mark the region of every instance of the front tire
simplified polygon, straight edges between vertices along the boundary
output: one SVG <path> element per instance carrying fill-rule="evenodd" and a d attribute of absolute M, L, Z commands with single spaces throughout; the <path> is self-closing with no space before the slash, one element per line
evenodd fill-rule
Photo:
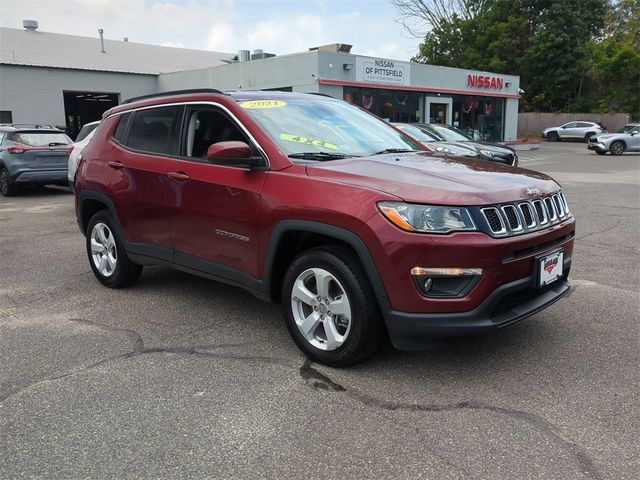
<path fill-rule="evenodd" d="M 547 140 L 550 142 L 556 142 L 560 140 L 559 134 L 558 133 L 554 131 L 547 134 Z"/>
<path fill-rule="evenodd" d="M 295 343 L 312 360 L 332 367 L 345 367 L 362 361 L 376 351 L 382 341 L 384 329 L 376 299 L 363 267 L 353 252 L 341 245 L 311 249 L 296 257 L 285 274 L 282 292 L 282 303 L 287 327 Z"/>
<path fill-rule="evenodd" d="M 95 214 L 89 222 L 86 233 L 86 247 L 89 260 L 93 273 L 100 282 L 109 288 L 124 288 L 136 282 L 141 274 L 143 267 L 132 262 L 128 257 L 124 248 L 123 240 L 116 232 L 115 223 L 110 213 L 105 209 Z"/>
<path fill-rule="evenodd" d="M 616 141 L 612 143 L 610 147 L 610 151 L 612 155 L 619 156 L 623 154 L 626 149 L 626 148 L 625 144 L 621 141 Z"/>
<path fill-rule="evenodd" d="M 12 180 L 8 172 L 4 167 L 0 171 L 0 192 L 3 196 L 8 197 L 15 195 L 17 191 L 17 187 Z"/>

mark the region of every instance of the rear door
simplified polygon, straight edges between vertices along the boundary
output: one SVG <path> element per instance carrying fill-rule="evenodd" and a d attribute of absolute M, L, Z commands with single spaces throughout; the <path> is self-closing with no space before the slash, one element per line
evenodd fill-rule
<path fill-rule="evenodd" d="M 168 224 L 167 199 L 170 185 L 165 173 L 166 162 L 175 149 L 174 137 L 182 110 L 182 106 L 166 106 L 141 109 L 123 116 L 115 129 L 111 140 L 112 150 L 104 153 L 103 170 L 100 174 L 100 183 L 106 183 L 113 193 L 114 201 L 127 241 L 135 243 L 136 253 L 154 256 L 167 261 L 172 261 L 171 239 Z"/>
<path fill-rule="evenodd" d="M 261 190 L 269 172 L 212 164 L 207 158 L 207 149 L 211 144 L 222 141 L 238 140 L 253 145 L 246 133 L 224 108 L 206 104 L 188 106 L 185 111 L 182 129 L 182 140 L 179 155 L 166 161 L 166 174 L 170 184 L 168 201 L 170 214 L 169 226 L 172 237 L 176 263 L 213 274 L 220 274 L 220 268 L 232 267 L 256 278 L 259 274 L 259 241 L 261 201 Z M 260 155 L 254 145 L 255 155 Z"/>

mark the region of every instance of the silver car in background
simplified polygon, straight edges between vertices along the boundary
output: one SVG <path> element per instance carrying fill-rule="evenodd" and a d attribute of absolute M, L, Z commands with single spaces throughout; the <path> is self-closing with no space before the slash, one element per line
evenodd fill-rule
<path fill-rule="evenodd" d="M 590 138 L 587 148 L 594 151 L 600 155 L 604 155 L 607 151 L 614 155 L 621 155 L 626 151 L 640 151 L 640 124 L 628 124 L 617 132 L 597 135 Z"/>
<path fill-rule="evenodd" d="M 567 139 L 588 141 L 591 136 L 603 133 L 607 133 L 603 126 L 595 122 L 583 121 L 572 121 L 558 127 L 550 127 L 543 130 L 542 137 L 549 141 L 553 142 Z"/>

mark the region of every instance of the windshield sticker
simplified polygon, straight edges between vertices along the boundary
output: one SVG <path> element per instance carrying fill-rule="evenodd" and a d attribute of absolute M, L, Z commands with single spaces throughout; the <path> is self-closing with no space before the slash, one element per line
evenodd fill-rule
<path fill-rule="evenodd" d="M 320 140 L 313 139 L 301 136 L 282 133 L 281 132 L 280 137 L 281 140 L 294 142 L 311 145 L 318 147 L 323 148 L 334 150 L 338 150 L 338 145 Z"/>
<path fill-rule="evenodd" d="M 261 109 L 278 108 L 286 106 L 286 102 L 278 100 L 251 100 L 247 101 L 240 102 L 240 107 L 247 109 Z"/>

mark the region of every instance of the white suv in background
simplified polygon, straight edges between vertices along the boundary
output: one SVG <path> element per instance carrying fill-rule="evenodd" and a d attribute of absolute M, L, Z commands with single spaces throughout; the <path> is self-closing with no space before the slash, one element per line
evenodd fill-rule
<path fill-rule="evenodd" d="M 75 143 L 69 146 L 68 151 L 69 156 L 68 159 L 68 179 L 71 189 L 74 190 L 74 182 L 75 174 L 79 160 L 79 157 L 83 149 L 90 141 L 100 121 L 96 121 L 84 125 L 77 137 Z"/>
<path fill-rule="evenodd" d="M 558 127 L 551 127 L 544 129 L 541 136 L 549 141 L 558 141 L 566 139 L 583 139 L 587 142 L 591 136 L 607 132 L 606 131 L 603 126 L 597 123 L 585 121 L 573 121 Z"/>

